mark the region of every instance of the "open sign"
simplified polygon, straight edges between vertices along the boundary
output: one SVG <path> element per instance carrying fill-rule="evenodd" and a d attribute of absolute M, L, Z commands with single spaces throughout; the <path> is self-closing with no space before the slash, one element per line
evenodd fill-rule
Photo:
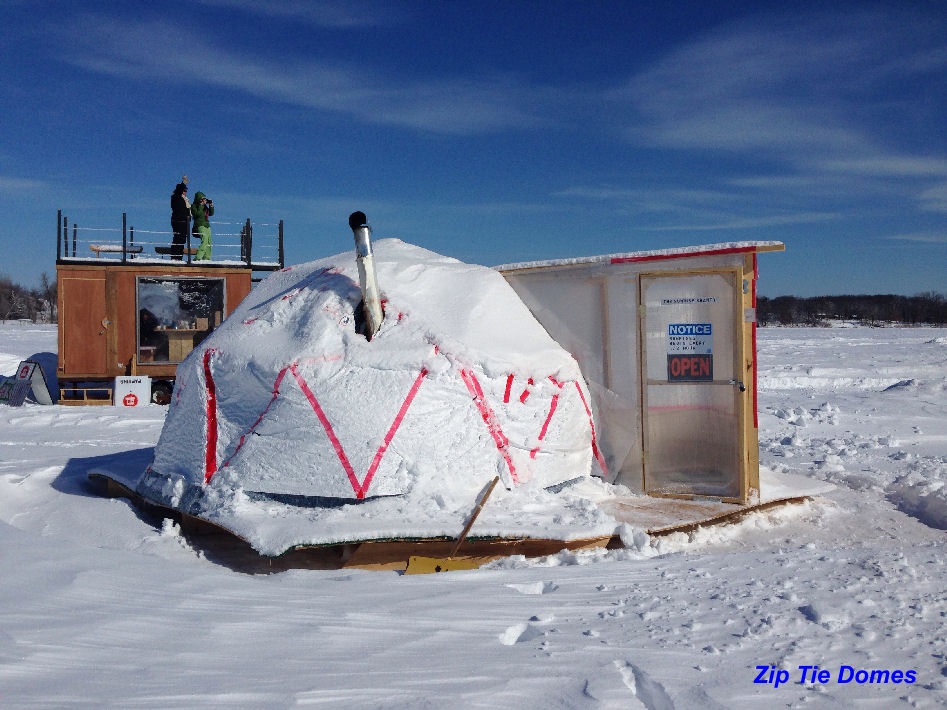
<path fill-rule="evenodd" d="M 667 354 L 668 368 L 668 381 L 677 382 L 700 381 L 713 381 L 713 356 L 709 354 Z"/>

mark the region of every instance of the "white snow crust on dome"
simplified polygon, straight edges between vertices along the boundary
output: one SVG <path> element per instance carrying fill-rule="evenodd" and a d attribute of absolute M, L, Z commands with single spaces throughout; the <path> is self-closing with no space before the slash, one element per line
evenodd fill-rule
<path fill-rule="evenodd" d="M 497 474 L 503 480 L 477 523 L 478 534 L 570 538 L 612 533 L 615 522 L 574 491 L 608 485 L 589 478 L 593 466 L 599 466 L 589 396 L 576 361 L 548 335 L 499 273 L 389 238 L 375 242 L 375 262 L 385 310 L 385 320 L 371 342 L 357 332 L 355 322 L 361 296 L 352 252 L 281 270 L 258 284 L 228 319 L 192 352 L 178 369 L 174 394 L 153 462 L 137 487 L 147 497 L 227 526 L 267 555 L 293 546 L 396 537 L 456 535 L 479 492 Z"/>

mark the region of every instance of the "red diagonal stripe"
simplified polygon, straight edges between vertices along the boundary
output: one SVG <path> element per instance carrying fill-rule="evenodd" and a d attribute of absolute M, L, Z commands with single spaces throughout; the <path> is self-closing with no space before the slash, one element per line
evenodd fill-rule
<path fill-rule="evenodd" d="M 217 350 L 209 349 L 203 353 L 203 367 L 205 376 L 206 398 L 206 415 L 207 431 L 205 455 L 205 471 L 204 476 L 205 484 L 209 483 L 217 468 L 216 450 L 218 437 L 217 424 L 216 389 L 211 368 L 211 356 Z"/>
<path fill-rule="evenodd" d="M 559 393 L 555 393 L 551 398 L 550 407 L 544 422 L 542 426 L 537 441 L 542 442 L 546 435 L 550 423 L 557 408 L 559 397 Z M 530 451 L 530 457 L 534 459 L 542 447 L 538 445 Z M 554 377 L 550 376 L 548 379 L 561 390 L 564 384 L 556 380 Z"/>
<path fill-rule="evenodd" d="M 595 427 L 590 408 L 583 393 L 578 381 L 574 381 L 575 385 L 588 417 L 591 433 L 591 445 L 593 454 L 600 466 L 602 473 L 606 475 L 608 471 L 606 463 L 598 447 Z"/>
<path fill-rule="evenodd" d="M 505 435 L 494 411 L 487 402 L 480 384 L 473 372 L 463 369 L 460 374 L 492 437 L 507 466 L 514 484 L 519 482 L 511 456 L 508 449 L 508 440 Z"/>
<path fill-rule="evenodd" d="M 514 380 L 514 376 L 511 372 L 507 378 L 503 401 L 506 405 L 510 400 L 511 391 L 511 387 Z"/>

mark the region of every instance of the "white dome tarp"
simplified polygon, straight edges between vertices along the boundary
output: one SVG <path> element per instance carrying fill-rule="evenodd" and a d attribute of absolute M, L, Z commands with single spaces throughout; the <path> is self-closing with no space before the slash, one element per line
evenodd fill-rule
<path fill-rule="evenodd" d="M 293 546 L 405 537 L 456 536 L 479 491 L 497 474 L 502 481 L 477 523 L 475 534 L 569 539 L 612 533 L 616 524 L 588 499 L 589 491 L 607 486 L 589 477 L 600 466 L 588 392 L 575 359 L 550 338 L 498 272 L 468 264 L 392 239 L 375 242 L 375 262 L 386 315 L 371 342 L 357 332 L 355 320 L 361 296 L 352 252 L 278 271 L 257 286 L 229 317 L 179 365 L 173 398 L 153 461 L 137 488 L 145 497 L 223 525 L 244 537 L 263 554 L 277 554 Z"/>

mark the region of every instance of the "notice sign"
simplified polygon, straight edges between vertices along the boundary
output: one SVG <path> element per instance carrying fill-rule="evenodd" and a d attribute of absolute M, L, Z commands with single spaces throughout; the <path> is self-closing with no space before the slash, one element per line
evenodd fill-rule
<path fill-rule="evenodd" d="M 713 346 L 712 323 L 673 323 L 668 325 L 667 355 L 668 373 L 668 382 L 713 381 Z"/>

